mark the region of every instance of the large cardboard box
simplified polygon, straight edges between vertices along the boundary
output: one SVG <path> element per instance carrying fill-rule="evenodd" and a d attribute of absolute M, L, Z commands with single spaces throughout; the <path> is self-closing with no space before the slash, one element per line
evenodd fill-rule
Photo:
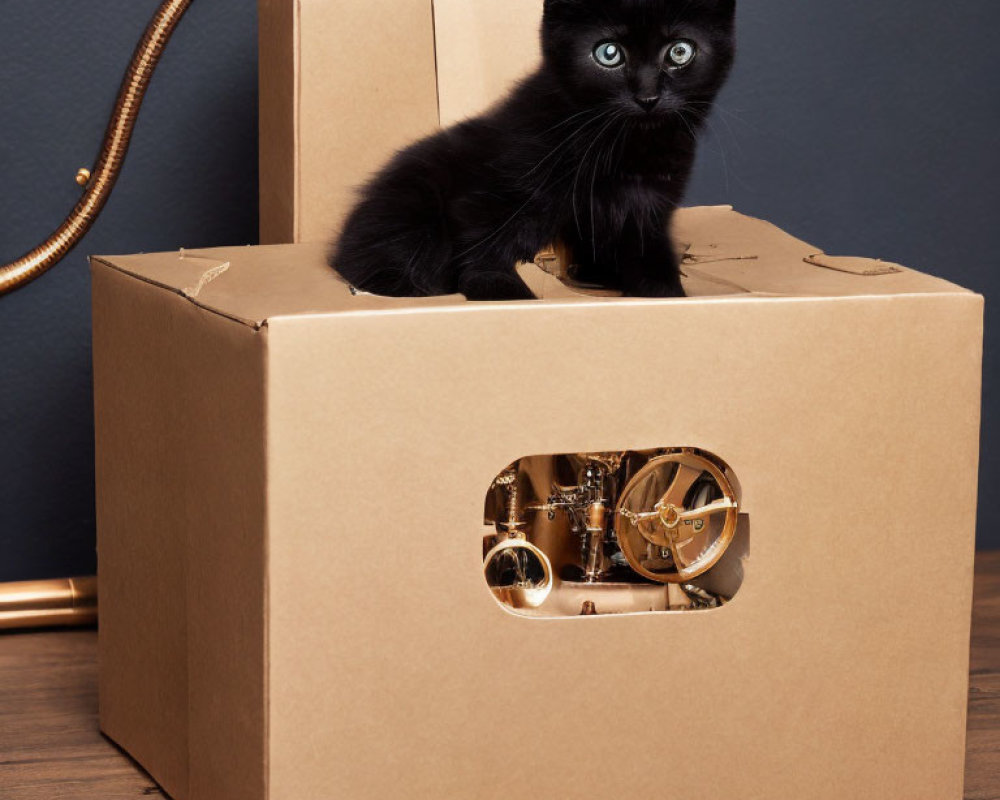
<path fill-rule="evenodd" d="M 541 301 L 475 305 L 456 297 L 400 301 L 355 294 L 323 263 L 323 244 L 98 258 L 93 260 L 101 596 L 101 725 L 178 800 L 575 797 L 838 798 L 959 799 L 962 787 L 979 414 L 982 299 L 942 281 L 883 262 L 836 258 L 728 208 L 685 210 L 676 223 L 689 300 L 627 300 L 581 295 L 529 264 L 522 271 Z M 486 107 L 537 63 L 541 0 L 261 0 L 261 215 L 263 242 L 328 241 L 351 204 L 353 190 L 398 147 Z M 484 579 L 484 500 L 504 466 L 536 454 L 648 451 L 657 448 L 698 448 L 724 459 L 741 484 L 740 590 L 721 610 L 531 617 L 501 604 Z"/>
<path fill-rule="evenodd" d="M 540 60 L 539 31 L 543 0 L 259 0 L 260 34 L 260 130 L 261 241 L 265 244 L 329 240 L 353 204 L 355 190 L 396 150 L 437 129 L 482 111 L 533 69 Z"/>
<path fill-rule="evenodd" d="M 651 800 L 673 795 L 711 800 L 959 800 L 962 795 L 979 422 L 982 298 L 943 281 L 880 262 L 831 258 L 769 225 L 720 207 L 682 212 L 676 238 L 685 244 L 688 300 L 626 300 L 578 295 L 529 265 L 524 274 L 545 300 L 472 305 L 457 297 L 405 301 L 356 295 L 324 264 L 321 244 L 98 258 L 93 259 L 101 616 L 101 725 L 178 800 L 360 800 L 518 797 Z M 515 614 L 497 601 L 483 577 L 484 494 L 502 468 L 525 455 L 699 447 L 723 457 L 739 479 L 750 544 L 742 590 L 721 610 L 535 619 Z"/>

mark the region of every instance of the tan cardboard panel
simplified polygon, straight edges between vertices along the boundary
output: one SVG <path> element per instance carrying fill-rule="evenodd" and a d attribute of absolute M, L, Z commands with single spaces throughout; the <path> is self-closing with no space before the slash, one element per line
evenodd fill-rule
<path fill-rule="evenodd" d="M 174 489 L 176 464 L 163 454 L 172 448 L 175 454 L 182 452 L 185 435 L 171 398 L 174 390 L 167 371 L 143 367 L 172 346 L 156 323 L 154 309 L 161 308 L 166 296 L 112 269 L 98 269 L 93 272 L 93 314 L 97 501 L 100 613 L 100 729 L 126 749 L 171 794 L 182 798 L 188 796 L 189 711 L 188 707 L 187 552 L 185 535 L 173 523 L 179 499 Z"/>
<path fill-rule="evenodd" d="M 456 313 L 274 319 L 269 330 L 270 618 L 270 776 L 274 797 L 321 797 L 331 784 L 351 798 L 512 797 L 655 798 L 680 788 L 708 799 L 839 800 L 960 800 L 962 787 L 980 386 L 981 297 L 959 294 L 839 299 L 779 299 L 710 303 L 492 306 Z M 540 621 L 514 617 L 500 609 L 481 580 L 482 489 L 502 466 L 526 452 L 575 452 L 666 444 L 704 446 L 727 460 L 739 475 L 755 541 L 743 590 L 734 603 L 719 612 Z"/>
<path fill-rule="evenodd" d="M 434 0 L 440 123 L 444 127 L 481 113 L 509 92 L 517 82 L 535 69 L 541 61 L 539 37 L 543 0 Z"/>
<path fill-rule="evenodd" d="M 330 241 L 336 227 L 353 204 L 356 191 L 395 151 L 438 128 L 433 22 L 430 0 L 298 0 L 297 81 L 296 155 L 297 175 L 295 241 Z M 265 113 L 283 114 L 280 109 L 266 109 Z"/>
<path fill-rule="evenodd" d="M 264 451 L 264 334 L 204 310 L 170 292 L 96 262 L 93 269 L 97 427 L 99 575 L 101 597 L 101 728 L 132 754 L 173 797 L 264 799 L 265 690 L 264 677 L 265 512 Z"/>

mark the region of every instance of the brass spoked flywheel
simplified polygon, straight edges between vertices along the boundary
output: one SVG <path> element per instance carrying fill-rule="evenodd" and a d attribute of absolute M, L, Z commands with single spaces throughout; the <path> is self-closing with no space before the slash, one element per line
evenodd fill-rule
<path fill-rule="evenodd" d="M 687 583 L 709 571 L 724 555 L 736 533 L 739 510 L 739 497 L 723 466 L 693 451 L 684 450 L 654 458 L 635 474 L 621 493 L 617 509 L 617 534 L 621 550 L 633 570 L 651 580 L 663 583 Z"/>

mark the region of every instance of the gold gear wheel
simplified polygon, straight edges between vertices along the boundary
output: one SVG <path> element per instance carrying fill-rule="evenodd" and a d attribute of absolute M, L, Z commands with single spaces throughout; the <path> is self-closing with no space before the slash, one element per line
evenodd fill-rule
<path fill-rule="evenodd" d="M 725 467 L 691 449 L 655 457 L 639 470 L 622 491 L 616 512 L 616 529 L 621 550 L 633 570 L 644 577 L 662 583 L 684 584 L 706 573 L 720 561 L 735 536 L 739 512 L 739 499 L 735 486 L 726 474 Z"/>

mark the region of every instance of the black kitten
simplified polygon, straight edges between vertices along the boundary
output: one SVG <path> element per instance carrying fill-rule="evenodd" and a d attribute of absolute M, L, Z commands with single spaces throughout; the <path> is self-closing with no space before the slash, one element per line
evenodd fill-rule
<path fill-rule="evenodd" d="M 331 255 L 331 263 L 357 288 L 382 295 L 415 296 L 461 293 L 471 300 L 514 300 L 534 297 L 514 269 L 518 262 L 532 260 L 541 248 L 560 240 L 573 252 L 577 279 L 619 289 L 631 296 L 683 296 L 678 265 L 668 232 L 671 217 L 682 198 L 694 160 L 697 133 L 729 71 L 733 58 L 734 0 L 545 0 L 542 28 L 543 66 L 487 114 L 443 131 L 400 152 L 365 189 Z"/>

